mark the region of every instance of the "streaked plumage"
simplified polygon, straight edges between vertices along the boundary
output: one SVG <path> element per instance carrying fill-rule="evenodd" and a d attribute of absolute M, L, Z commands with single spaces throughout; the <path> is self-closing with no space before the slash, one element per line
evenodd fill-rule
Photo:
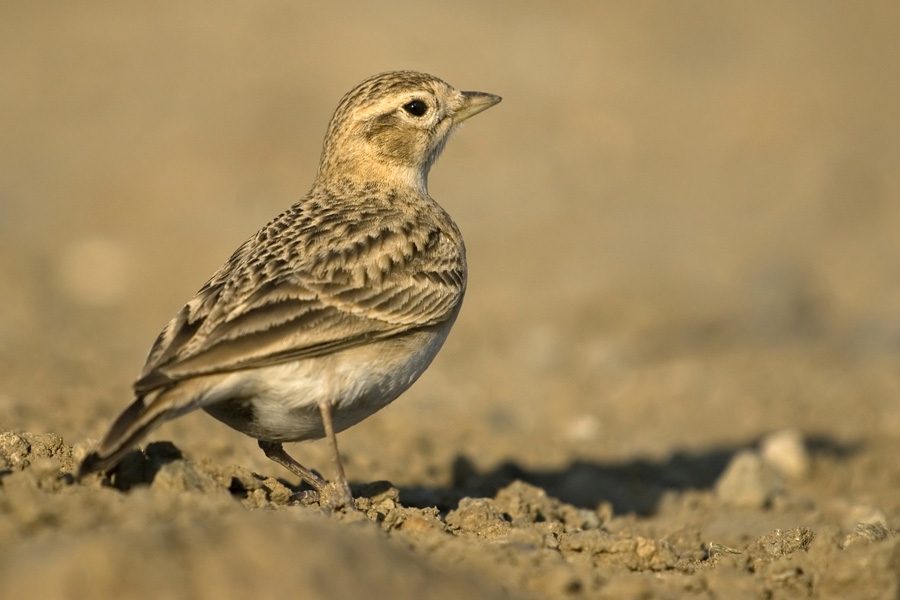
<path fill-rule="evenodd" d="M 405 391 L 427 367 L 440 348 L 458 314 L 466 286 L 465 248 L 453 219 L 427 194 L 427 174 L 456 124 L 500 101 L 500 97 L 476 92 L 460 92 L 437 78 L 412 71 L 379 74 L 359 84 L 342 99 L 328 128 L 316 181 L 308 194 L 246 241 L 170 322 L 156 340 L 134 389 L 136 397 L 81 465 L 79 476 L 113 467 L 128 449 L 162 422 L 199 408 L 256 439 L 269 457 L 286 466 L 321 492 L 326 482 L 291 459 L 281 448 L 281 442 L 330 437 L 338 470 L 336 504 L 351 501 L 333 435 L 377 411 Z"/>

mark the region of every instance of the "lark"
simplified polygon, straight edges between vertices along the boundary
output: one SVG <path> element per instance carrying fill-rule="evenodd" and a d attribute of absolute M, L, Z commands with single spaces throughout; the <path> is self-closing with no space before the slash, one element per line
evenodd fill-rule
<path fill-rule="evenodd" d="M 132 447 L 164 422 L 199 409 L 256 440 L 266 456 L 298 476 L 322 498 L 326 490 L 332 506 L 354 506 L 335 435 L 380 410 L 408 389 L 428 367 L 443 344 L 460 310 L 467 284 L 466 253 L 461 233 L 447 212 L 428 195 L 427 174 L 458 124 L 502 100 L 494 94 L 459 90 L 432 75 L 410 71 L 380 73 L 360 83 L 342 98 L 329 124 L 316 177 L 309 193 L 245 242 L 166 326 L 154 343 L 134 389 L 135 397 L 81 464 L 78 476 L 112 469 Z M 288 455 L 282 443 L 328 438 L 336 474 L 332 484 Z"/>

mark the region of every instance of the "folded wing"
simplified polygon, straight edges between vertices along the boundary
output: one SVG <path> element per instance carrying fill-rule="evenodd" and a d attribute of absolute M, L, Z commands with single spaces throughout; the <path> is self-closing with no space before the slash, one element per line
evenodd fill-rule
<path fill-rule="evenodd" d="M 316 241 L 325 238 L 335 242 L 334 236 L 316 235 L 318 229 L 309 226 L 285 232 L 277 219 L 238 249 L 227 263 L 170 322 L 157 339 L 135 388 L 137 395 L 195 376 L 271 365 L 335 352 L 441 323 L 455 314 L 465 290 L 464 251 L 455 228 L 443 230 L 427 219 L 410 218 L 361 231 L 353 222 L 328 224 L 344 232 L 337 243 L 317 246 Z M 285 216 L 296 221 L 297 214 Z"/>

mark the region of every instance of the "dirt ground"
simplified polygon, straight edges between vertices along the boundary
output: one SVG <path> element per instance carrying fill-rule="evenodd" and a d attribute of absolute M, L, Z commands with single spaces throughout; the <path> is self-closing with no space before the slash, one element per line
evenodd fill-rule
<path fill-rule="evenodd" d="M 900 598 L 900 60 L 896 3 L 471 2 L 303 3 L 302 2 L 6 3 L 0 9 L 0 592 L 3 598 L 747 598 Z M 263 456 L 254 442 L 201 413 L 165 425 L 109 479 L 72 480 L 72 468 L 130 399 L 130 387 L 159 329 L 246 237 L 308 190 L 326 124 L 341 94 L 370 74 L 399 68 L 424 69 L 460 87 L 501 94 L 505 100 L 458 132 L 431 174 L 430 192 L 456 219 L 467 241 L 471 276 L 465 306 L 443 351 L 421 381 L 390 407 L 338 437 L 360 511 L 335 513 L 296 500 L 297 480 Z M 326 443 L 288 446 L 301 462 L 331 475 Z"/>

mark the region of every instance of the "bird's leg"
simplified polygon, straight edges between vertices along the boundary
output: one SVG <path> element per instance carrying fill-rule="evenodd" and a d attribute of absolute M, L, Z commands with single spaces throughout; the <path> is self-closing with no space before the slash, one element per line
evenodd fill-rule
<path fill-rule="evenodd" d="M 348 481 L 344 472 L 334 429 L 331 411 L 332 407 L 327 401 L 319 403 L 319 407 L 321 414 L 326 436 L 332 449 L 336 472 L 336 478 L 334 482 L 334 489 L 331 504 L 336 508 L 344 507 L 355 508 L 352 495 Z"/>
<path fill-rule="evenodd" d="M 307 468 L 302 465 L 285 452 L 281 443 L 259 440 L 258 444 L 267 457 L 290 471 L 301 478 L 301 480 L 313 487 L 317 494 L 321 495 L 327 484 L 325 480 Z"/>

